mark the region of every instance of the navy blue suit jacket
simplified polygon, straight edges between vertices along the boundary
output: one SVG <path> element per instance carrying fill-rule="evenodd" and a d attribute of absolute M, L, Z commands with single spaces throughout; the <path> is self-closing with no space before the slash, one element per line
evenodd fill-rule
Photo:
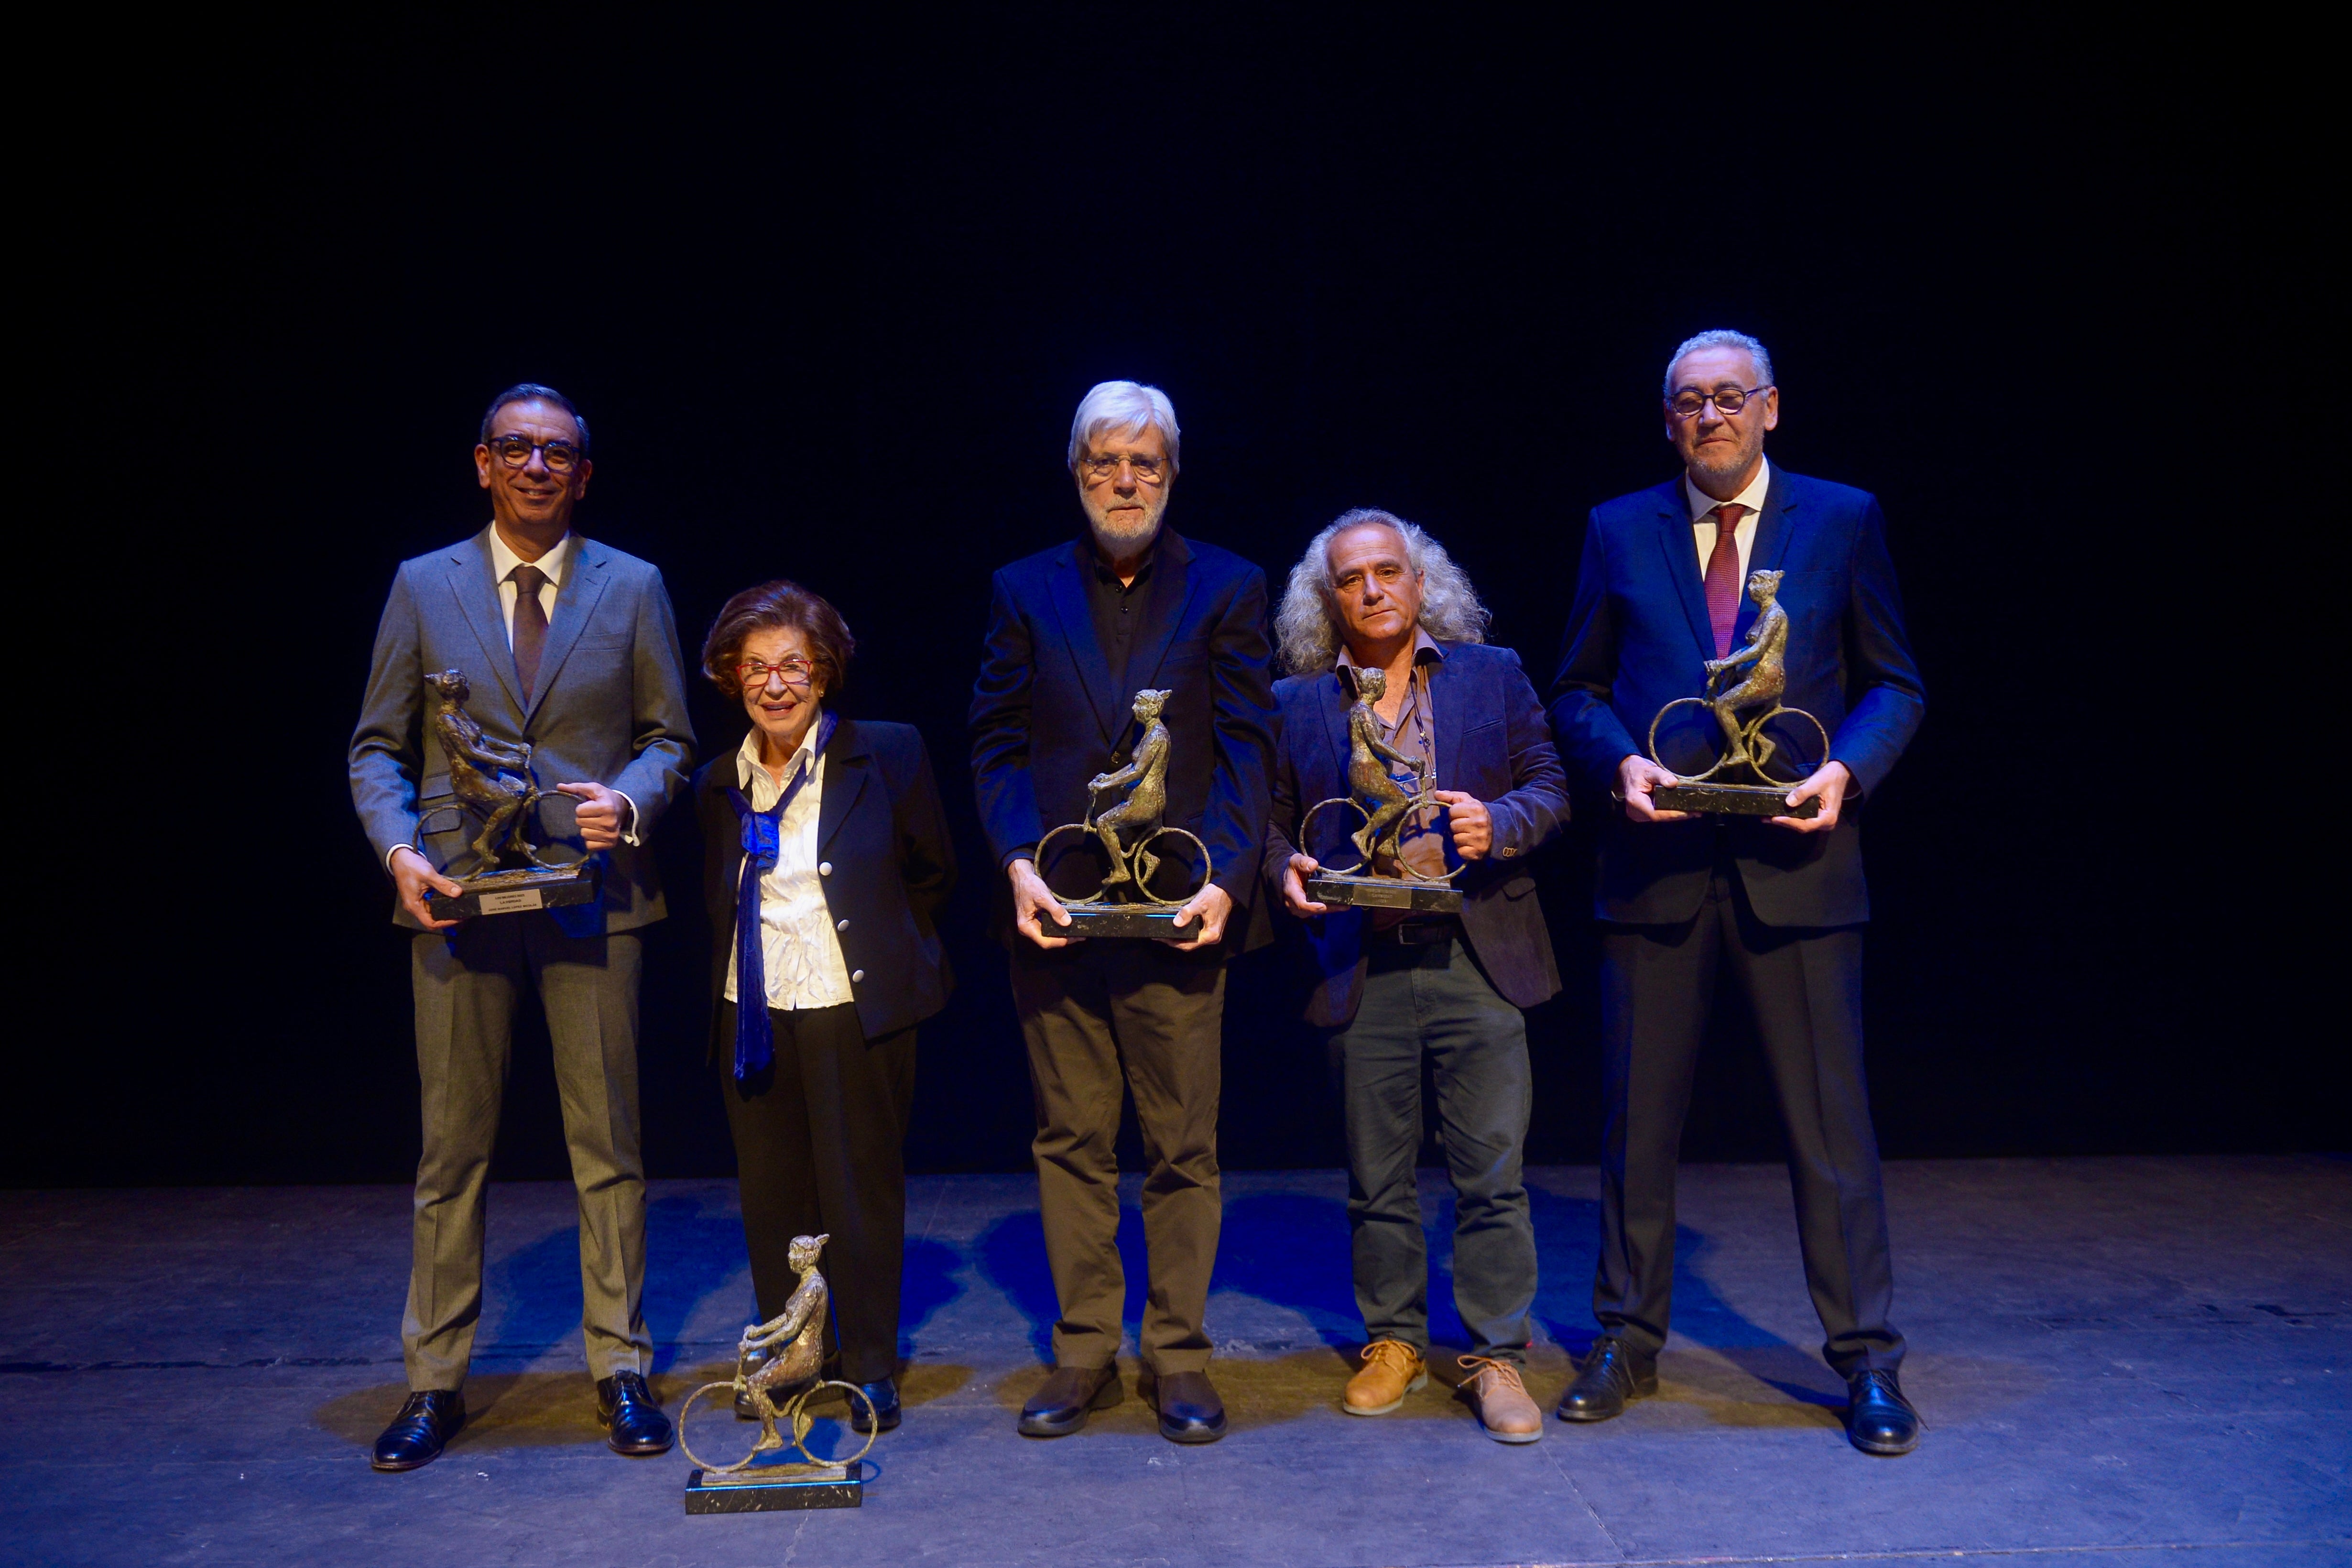
<path fill-rule="evenodd" d="M 817 832 L 821 856 L 835 868 L 821 883 L 847 969 L 865 977 L 852 984 L 862 1030 L 870 1040 L 913 1026 L 944 1007 L 953 979 L 934 921 L 953 888 L 955 861 L 925 743 L 914 726 L 843 719 L 823 752 Z M 718 1021 L 734 943 L 742 851 L 740 819 L 726 792 L 738 783 L 738 755 L 731 750 L 702 767 L 692 782 L 704 851 L 704 890 L 711 933 L 712 1059 L 732 1060 L 733 1042 L 718 1037 Z"/>
<path fill-rule="evenodd" d="M 1475 955 L 1498 993 L 1518 1007 L 1535 1006 L 1560 990 L 1554 952 L 1525 858 L 1560 830 L 1570 810 L 1565 776 L 1538 700 L 1513 650 L 1478 644 L 1440 643 L 1444 657 L 1431 672 L 1430 685 L 1438 762 L 1437 787 L 1467 793 L 1489 804 L 1494 844 L 1487 858 L 1471 864 L 1454 882 L 1465 894 L 1462 923 Z M 1348 795 L 1348 713 L 1354 701 L 1336 670 L 1284 679 L 1274 687 L 1281 716 L 1264 864 L 1275 907 L 1299 823 L 1317 802 Z M 1318 1026 L 1339 1026 L 1352 1019 L 1362 994 L 1366 910 L 1349 907 L 1299 923 L 1316 977 L 1307 1018 Z"/>
<path fill-rule="evenodd" d="M 1781 569 L 1779 601 L 1790 616 L 1785 705 L 1815 714 L 1864 797 L 1882 784 L 1924 716 L 1925 694 L 1904 628 L 1900 600 L 1876 499 L 1860 490 L 1775 468 L 1750 552 L 1749 570 Z M 1603 503 L 1591 513 L 1571 615 L 1551 696 L 1552 727 L 1580 784 L 1612 788 L 1623 756 L 1645 753 L 1652 718 L 1671 700 L 1701 695 L 1714 645 L 1688 507 L 1680 479 Z M 1721 846 L 1729 852 L 1755 914 L 1768 925 L 1817 927 L 1857 924 L 1870 915 L 1862 858 L 1860 802 L 1850 795 L 1839 826 L 1828 833 L 1801 835 L 1753 819 L 1635 825 L 1612 810 L 1601 827 L 1594 909 L 1603 921 L 1676 924 L 1696 914 Z M 1658 734 L 1664 763 L 1683 773 L 1701 772 L 1714 758 L 1721 735 L 1705 710 L 1685 706 Z M 1734 647 L 1754 622 L 1758 607 L 1743 595 Z"/>
<path fill-rule="evenodd" d="M 1084 818 L 1090 778 L 1123 764 L 1142 733 L 1132 715 L 1133 693 L 1146 688 L 1171 691 L 1160 716 L 1171 737 L 1163 823 L 1195 833 L 1211 851 L 1214 880 L 1234 901 L 1227 935 L 1238 942 L 1255 883 L 1266 806 L 1273 719 L 1264 573 L 1229 552 L 1163 531 L 1121 686 L 1116 687 L 1094 629 L 1083 577 L 1085 542 L 1075 538 L 996 572 L 983 658 L 970 713 L 972 770 L 980 817 L 999 866 L 1031 853 L 1048 829 Z"/>

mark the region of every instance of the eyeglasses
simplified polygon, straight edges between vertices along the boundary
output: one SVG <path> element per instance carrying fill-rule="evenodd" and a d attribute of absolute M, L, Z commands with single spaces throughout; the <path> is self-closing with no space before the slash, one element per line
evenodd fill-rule
<path fill-rule="evenodd" d="M 1081 470 L 1090 478 L 1097 480 L 1108 479 L 1117 474 L 1122 465 L 1131 468 L 1137 479 L 1143 483 L 1155 484 L 1161 482 L 1167 465 L 1165 458 L 1144 456 L 1128 455 L 1105 457 L 1089 455 L 1079 459 Z"/>
<path fill-rule="evenodd" d="M 788 657 L 782 663 L 772 666 L 755 659 L 740 663 L 734 668 L 742 686 L 747 690 L 764 689 L 772 676 L 780 677 L 786 685 L 803 689 L 811 686 L 815 669 L 810 661 L 795 657 Z"/>
<path fill-rule="evenodd" d="M 1766 385 L 1749 389 L 1722 388 L 1709 395 L 1687 388 L 1668 399 L 1668 405 L 1677 417 L 1688 417 L 1696 415 L 1710 401 L 1724 415 L 1737 415 L 1748 400 L 1773 389 Z"/>
<path fill-rule="evenodd" d="M 522 468 L 528 465 L 534 451 L 541 454 L 544 465 L 549 471 L 561 474 L 572 471 L 583 458 L 581 449 L 568 442 L 534 443 L 527 437 L 517 434 L 494 437 L 485 444 L 490 452 L 509 468 Z"/>

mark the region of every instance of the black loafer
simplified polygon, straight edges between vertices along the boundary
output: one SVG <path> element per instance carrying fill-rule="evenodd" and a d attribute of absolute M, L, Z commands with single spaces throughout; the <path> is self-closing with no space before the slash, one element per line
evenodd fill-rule
<path fill-rule="evenodd" d="M 667 1451 L 674 1443 L 674 1429 L 638 1372 L 623 1372 L 596 1383 L 599 1424 L 606 1427 L 608 1447 L 617 1453 L 634 1457 L 657 1455 Z"/>
<path fill-rule="evenodd" d="M 1864 1371 L 1849 1379 L 1850 1402 L 1845 1424 L 1851 1443 L 1863 1452 L 1882 1457 L 1897 1457 L 1913 1451 L 1919 1439 L 1920 1422 L 1916 1410 L 1902 1393 L 1893 1371 Z"/>
<path fill-rule="evenodd" d="M 1633 1399 L 1655 1394 L 1658 1386 L 1654 1361 L 1638 1356 L 1620 1337 L 1606 1334 L 1595 1340 L 1574 1379 L 1561 1397 L 1556 1414 L 1563 1421 L 1588 1423 L 1606 1420 L 1621 1415 Z"/>
<path fill-rule="evenodd" d="M 1158 1413 L 1160 1435 L 1176 1443 L 1200 1444 L 1216 1441 L 1224 1435 L 1228 1425 L 1223 1403 L 1205 1372 L 1181 1372 L 1153 1378 L 1149 1393 Z"/>
<path fill-rule="evenodd" d="M 886 1378 L 879 1381 L 855 1385 L 866 1396 L 865 1401 L 844 1395 L 849 1409 L 849 1425 L 854 1431 L 863 1435 L 870 1430 L 889 1431 L 898 1427 L 901 1420 L 901 1406 L 894 1378 Z M 868 1416 L 868 1400 L 871 1405 L 871 1421 Z"/>
<path fill-rule="evenodd" d="M 1057 1367 L 1023 1407 L 1017 1428 L 1022 1435 L 1046 1438 L 1066 1436 L 1082 1429 L 1092 1411 L 1108 1408 L 1122 1399 L 1123 1391 L 1115 1364 L 1097 1368 Z"/>
<path fill-rule="evenodd" d="M 413 1470 L 432 1461 L 464 1425 L 466 1415 L 461 1391 L 451 1390 L 412 1392 L 393 1421 L 375 1442 L 372 1460 L 373 1469 L 391 1472 Z"/>

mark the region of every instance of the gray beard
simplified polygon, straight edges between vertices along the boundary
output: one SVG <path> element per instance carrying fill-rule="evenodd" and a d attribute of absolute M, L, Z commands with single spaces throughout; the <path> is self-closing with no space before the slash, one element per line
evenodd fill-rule
<path fill-rule="evenodd" d="M 1723 464 L 1706 463 L 1694 458 L 1689 466 L 1695 474 L 1712 479 L 1726 480 L 1738 477 L 1753 463 L 1759 452 L 1744 450 Z"/>
<path fill-rule="evenodd" d="M 1149 546 L 1159 531 L 1166 507 L 1166 500 L 1164 497 L 1144 510 L 1144 521 L 1135 528 L 1116 530 L 1106 526 L 1103 517 L 1090 507 L 1087 509 L 1090 532 L 1097 547 L 1107 555 L 1114 558 L 1133 557 Z"/>

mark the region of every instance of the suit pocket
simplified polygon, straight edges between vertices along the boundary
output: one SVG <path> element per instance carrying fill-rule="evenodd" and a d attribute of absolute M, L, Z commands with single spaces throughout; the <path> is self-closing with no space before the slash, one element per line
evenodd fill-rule
<path fill-rule="evenodd" d="M 1506 882 L 1500 889 L 1502 897 L 1516 901 L 1528 896 L 1535 891 L 1536 883 L 1532 877 L 1523 874 Z"/>
<path fill-rule="evenodd" d="M 449 778 L 443 774 L 427 777 L 420 790 L 416 804 L 419 818 L 419 837 L 460 834 L 467 826 L 466 814 L 451 789 Z"/>

